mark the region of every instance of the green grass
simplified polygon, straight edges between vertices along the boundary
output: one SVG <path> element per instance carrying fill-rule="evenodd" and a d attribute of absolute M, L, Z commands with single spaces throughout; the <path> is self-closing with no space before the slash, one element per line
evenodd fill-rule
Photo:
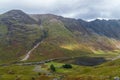
<path fill-rule="evenodd" d="M 120 60 L 118 60 L 114 62 L 109 62 L 102 65 L 97 66 L 93 67 L 89 67 L 83 66 L 71 65 L 74 67 L 71 69 L 64 69 L 59 67 L 63 65 L 62 63 L 58 63 L 52 62 L 47 64 L 47 65 L 51 65 L 51 64 L 55 65 L 55 66 L 57 70 L 56 69 L 57 72 L 55 73 L 59 73 L 67 75 L 70 77 L 86 77 L 91 76 L 92 77 L 97 77 L 98 80 L 100 80 L 98 79 L 103 80 L 101 79 L 99 78 L 107 78 L 104 80 L 113 80 L 114 77 L 119 76 L 120 76 L 120 66 L 119 62 Z M 96 78 L 95 79 L 91 79 L 92 80 L 96 80 Z M 89 80 L 89 79 L 85 79 L 88 80 Z M 115 64 L 112 64 L 113 63 Z M 113 65 L 110 65 L 111 64 Z"/>
<path fill-rule="evenodd" d="M 0 66 L 0 80 L 15 80 L 16 77 L 20 77 L 21 79 L 19 80 L 31 80 L 33 76 L 34 78 L 35 76 L 35 79 L 39 80 L 43 79 L 41 80 L 47 80 L 55 78 L 59 78 L 61 75 L 63 78 L 63 80 L 74 80 L 76 79 L 81 80 L 82 77 L 82 80 L 113 80 L 114 77 L 119 76 L 120 76 L 120 64 L 119 62 L 120 60 L 115 60 L 117 61 L 108 62 L 101 65 L 95 66 L 84 66 L 72 65 L 73 68 L 69 69 L 62 68 L 62 66 L 64 63 L 53 62 L 45 63 L 44 65 L 40 65 L 43 67 L 41 67 L 41 71 L 39 72 L 34 71 L 34 70 L 36 66 L 19 66 L 15 65 L 7 66 L 4 67 Z M 51 73 L 50 69 L 49 69 L 51 64 L 53 64 L 55 66 L 56 70 L 56 72 L 53 72 Z M 48 73 L 50 73 L 52 74 L 49 75 L 45 75 Z M 40 75 L 37 74 L 40 73 Z"/>
<path fill-rule="evenodd" d="M 13 26 L 15 30 L 11 30 L 11 32 L 9 31 L 11 33 L 8 37 L 8 27 L 4 25 L 0 25 L 0 63 L 8 63 L 16 61 L 19 61 L 21 56 L 25 55 L 27 52 L 27 51 L 31 49 L 32 46 L 33 48 L 33 44 L 34 44 L 36 40 L 40 39 L 41 35 L 43 35 L 43 33 L 40 28 L 40 26 L 36 25 L 22 25 L 21 27 L 20 23 L 18 26 Z"/>
<path fill-rule="evenodd" d="M 20 76 L 22 80 L 30 80 L 31 77 L 36 75 L 38 74 L 32 71 L 32 70 L 34 66 L 19 66 L 11 65 L 13 66 L 1 67 L 0 68 L 0 73 L 1 77 L 0 75 L 0 80 L 15 80 L 16 76 Z M 11 73 L 10 74 L 10 72 L 11 72 Z"/>

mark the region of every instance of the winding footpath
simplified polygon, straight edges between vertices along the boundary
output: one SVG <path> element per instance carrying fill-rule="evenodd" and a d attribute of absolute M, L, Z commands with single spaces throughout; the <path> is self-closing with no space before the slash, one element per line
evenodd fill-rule
<path fill-rule="evenodd" d="M 29 58 L 31 53 L 39 46 L 41 42 L 40 42 L 34 46 L 25 56 L 21 61 L 25 61 L 29 59 L 27 58 Z"/>

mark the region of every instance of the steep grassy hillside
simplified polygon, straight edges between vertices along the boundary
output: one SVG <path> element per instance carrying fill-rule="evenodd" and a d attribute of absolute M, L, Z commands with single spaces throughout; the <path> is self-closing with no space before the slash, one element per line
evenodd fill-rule
<path fill-rule="evenodd" d="M 33 47 L 39 43 L 41 44 L 31 52 L 30 57 L 27 59 L 30 61 L 35 61 L 42 60 L 50 58 L 70 57 L 89 56 L 93 56 L 106 57 L 110 58 L 115 56 L 119 54 L 120 43 L 119 40 L 119 36 L 110 37 L 112 36 L 108 35 L 107 35 L 109 31 L 111 35 L 118 35 L 116 34 L 120 32 L 118 30 L 117 33 L 113 33 L 115 30 L 112 33 L 111 30 L 112 30 L 114 26 L 119 27 L 118 22 L 120 21 L 112 21 L 113 25 L 108 22 L 112 22 L 110 21 L 106 22 L 108 21 L 103 21 L 87 22 L 80 20 L 72 19 L 54 15 L 50 14 L 44 14 L 40 15 L 32 14 L 34 15 L 29 15 L 20 10 L 12 10 L 0 15 L 0 62 L 8 62 L 19 61 L 26 56 L 27 52 L 29 52 Z M 101 29 L 102 24 L 98 25 L 98 23 L 102 23 L 103 22 L 103 26 L 105 26 L 105 24 L 108 28 Z M 100 30 L 98 32 L 98 28 L 96 28 L 96 26 L 99 26 Z M 109 29 L 109 26 L 110 24 L 111 26 Z M 106 25 L 108 23 L 109 24 L 109 25 Z M 108 32 L 105 31 L 109 30 L 108 31 Z"/>
<path fill-rule="evenodd" d="M 50 14 L 41 15 L 31 15 L 31 17 L 37 21 L 41 22 L 42 30 L 44 30 L 45 31 L 47 36 L 37 49 L 33 51 L 33 53 L 31 55 L 29 60 L 39 60 L 48 58 L 65 57 L 70 57 L 87 56 L 85 55 L 94 56 L 106 57 L 110 58 L 115 56 L 118 55 L 118 52 L 115 52 L 116 49 L 117 51 L 119 47 L 116 45 L 120 42 L 118 40 L 112 39 L 106 36 L 102 36 L 96 33 L 90 31 L 84 27 L 83 26 L 78 20 L 73 19 L 65 18 L 58 16 Z"/>
<path fill-rule="evenodd" d="M 43 34 L 43 32 L 40 26 L 41 25 L 38 25 L 36 21 L 23 12 L 19 10 L 11 10 L 13 11 L 5 12 L 7 13 L 1 15 L 0 18 L 0 62 L 4 63 L 5 62 L 9 62 L 13 61 L 20 60 L 20 57 L 26 54 L 26 52 L 32 48 L 38 41 L 41 41 L 41 38 Z"/>
<path fill-rule="evenodd" d="M 47 33 L 47 36 L 37 49 L 31 54 L 31 59 L 38 59 L 38 58 L 41 59 L 39 57 L 53 58 L 62 57 L 67 57 L 76 56 L 85 55 L 91 53 L 92 53 L 92 51 L 77 42 L 77 40 L 72 32 L 68 30 L 60 20 L 54 19 L 54 18 L 49 20 L 48 18 L 44 18 L 42 26 L 43 26 L 43 31 L 44 29 Z M 36 56 L 37 54 L 37 57 Z"/>

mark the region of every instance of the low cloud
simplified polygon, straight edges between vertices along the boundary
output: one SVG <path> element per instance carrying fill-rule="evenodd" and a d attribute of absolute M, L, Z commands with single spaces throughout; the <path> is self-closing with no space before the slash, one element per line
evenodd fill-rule
<path fill-rule="evenodd" d="M 33 14 L 33 13 L 38 14 L 44 14 L 49 13 L 59 15 L 66 17 L 75 18 L 80 18 L 88 20 L 90 19 L 101 18 L 119 19 L 120 17 L 119 12 L 120 14 L 120 7 L 119 9 L 120 1 L 120 0 L 1 0 L 0 3 L 0 13 L 3 13 L 9 10 L 14 9 L 19 9 L 25 11 L 25 12 Z"/>

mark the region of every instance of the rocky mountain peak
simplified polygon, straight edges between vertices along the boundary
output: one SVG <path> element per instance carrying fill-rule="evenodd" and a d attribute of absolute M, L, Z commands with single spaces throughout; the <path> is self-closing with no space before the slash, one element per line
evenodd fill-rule
<path fill-rule="evenodd" d="M 2 15 L 0 18 L 1 21 L 6 22 L 14 22 L 18 23 L 31 24 L 35 24 L 37 22 L 28 15 L 22 11 L 20 10 L 11 10 L 3 14 Z"/>

